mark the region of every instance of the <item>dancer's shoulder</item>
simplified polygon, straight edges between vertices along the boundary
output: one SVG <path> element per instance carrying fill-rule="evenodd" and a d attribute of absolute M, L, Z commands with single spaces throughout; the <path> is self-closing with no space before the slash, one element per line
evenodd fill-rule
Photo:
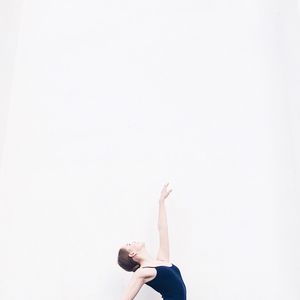
<path fill-rule="evenodd" d="M 143 268 L 142 267 L 138 268 L 134 273 L 135 273 L 135 276 L 139 277 L 145 280 L 152 277 L 156 274 L 156 269 L 154 268 Z"/>

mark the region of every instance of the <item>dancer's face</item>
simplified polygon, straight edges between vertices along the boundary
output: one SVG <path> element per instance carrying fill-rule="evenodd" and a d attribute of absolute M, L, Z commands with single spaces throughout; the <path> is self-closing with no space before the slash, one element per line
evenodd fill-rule
<path fill-rule="evenodd" d="M 122 246 L 130 253 L 134 252 L 135 253 L 139 252 L 145 245 L 145 243 L 143 242 L 138 242 L 134 241 L 132 242 L 126 243 L 126 244 Z"/>

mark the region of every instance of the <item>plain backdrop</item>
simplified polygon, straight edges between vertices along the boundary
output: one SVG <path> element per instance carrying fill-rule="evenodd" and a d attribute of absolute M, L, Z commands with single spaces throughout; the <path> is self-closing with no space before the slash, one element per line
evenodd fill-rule
<path fill-rule="evenodd" d="M 144 241 L 149 252 L 155 257 L 158 249 L 158 200 L 163 183 L 169 182 L 173 190 L 166 202 L 169 230 L 171 261 L 179 267 L 186 283 L 188 300 L 298 300 L 300 296 L 299 173 L 300 169 L 300 32 L 299 1 L 279 0 L 124 1 L 32 0 L 5 0 L 0 3 L 1 28 L 0 71 L 1 81 L 0 106 L 0 299 L 5 300 L 119 300 L 132 275 L 117 266 L 117 255 L 120 245 L 132 241 Z M 161 299 L 159 293 L 144 285 L 136 297 L 141 300 Z"/>

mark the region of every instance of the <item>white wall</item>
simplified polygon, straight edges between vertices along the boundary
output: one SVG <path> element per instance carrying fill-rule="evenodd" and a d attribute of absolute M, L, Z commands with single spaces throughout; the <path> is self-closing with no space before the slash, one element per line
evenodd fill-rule
<path fill-rule="evenodd" d="M 22 9 L 22 0 L 11 0 L 9 1 L 0 1 L 0 80 L 1 84 L 0 93 L 0 168 L 1 166 L 1 159 L 2 155 L 3 145 L 5 137 L 7 118 L 9 107 L 9 102 L 11 90 L 12 81 L 15 57 L 17 45 L 17 39 L 19 30 L 20 16 Z"/>
<path fill-rule="evenodd" d="M 131 276 L 117 265 L 117 253 L 120 245 L 130 240 L 144 240 L 150 253 L 155 255 L 158 247 L 157 220 L 157 202 L 162 185 L 169 180 L 173 191 L 167 203 L 172 262 L 180 267 L 187 287 L 189 300 L 299 299 L 300 295 L 299 184 L 300 156 L 299 125 L 299 8 L 296 1 L 239 1 L 92 1 L 48 1 L 28 0 L 23 2 L 9 112 L 0 171 L 0 230 L 1 234 L 0 261 L 0 299 L 36 300 L 119 299 Z M 159 293 L 144 285 L 136 299 L 160 299 Z"/>

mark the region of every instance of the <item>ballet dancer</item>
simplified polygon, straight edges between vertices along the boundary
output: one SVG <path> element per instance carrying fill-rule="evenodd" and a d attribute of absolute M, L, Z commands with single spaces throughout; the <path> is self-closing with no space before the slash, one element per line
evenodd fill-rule
<path fill-rule="evenodd" d="M 118 263 L 120 267 L 129 272 L 134 272 L 129 283 L 122 296 L 121 300 L 130 300 L 134 299 L 144 284 L 148 285 L 161 295 L 164 300 L 186 300 L 187 295 L 186 287 L 178 267 L 174 264 L 170 262 L 169 247 L 168 228 L 165 201 L 172 190 L 173 189 L 167 190 L 169 183 L 168 183 L 163 186 L 159 201 L 159 210 L 158 223 L 159 239 L 160 243 L 158 252 L 156 258 L 153 258 L 146 249 L 144 242 L 133 242 L 125 244 L 119 249 L 118 256 Z"/>

